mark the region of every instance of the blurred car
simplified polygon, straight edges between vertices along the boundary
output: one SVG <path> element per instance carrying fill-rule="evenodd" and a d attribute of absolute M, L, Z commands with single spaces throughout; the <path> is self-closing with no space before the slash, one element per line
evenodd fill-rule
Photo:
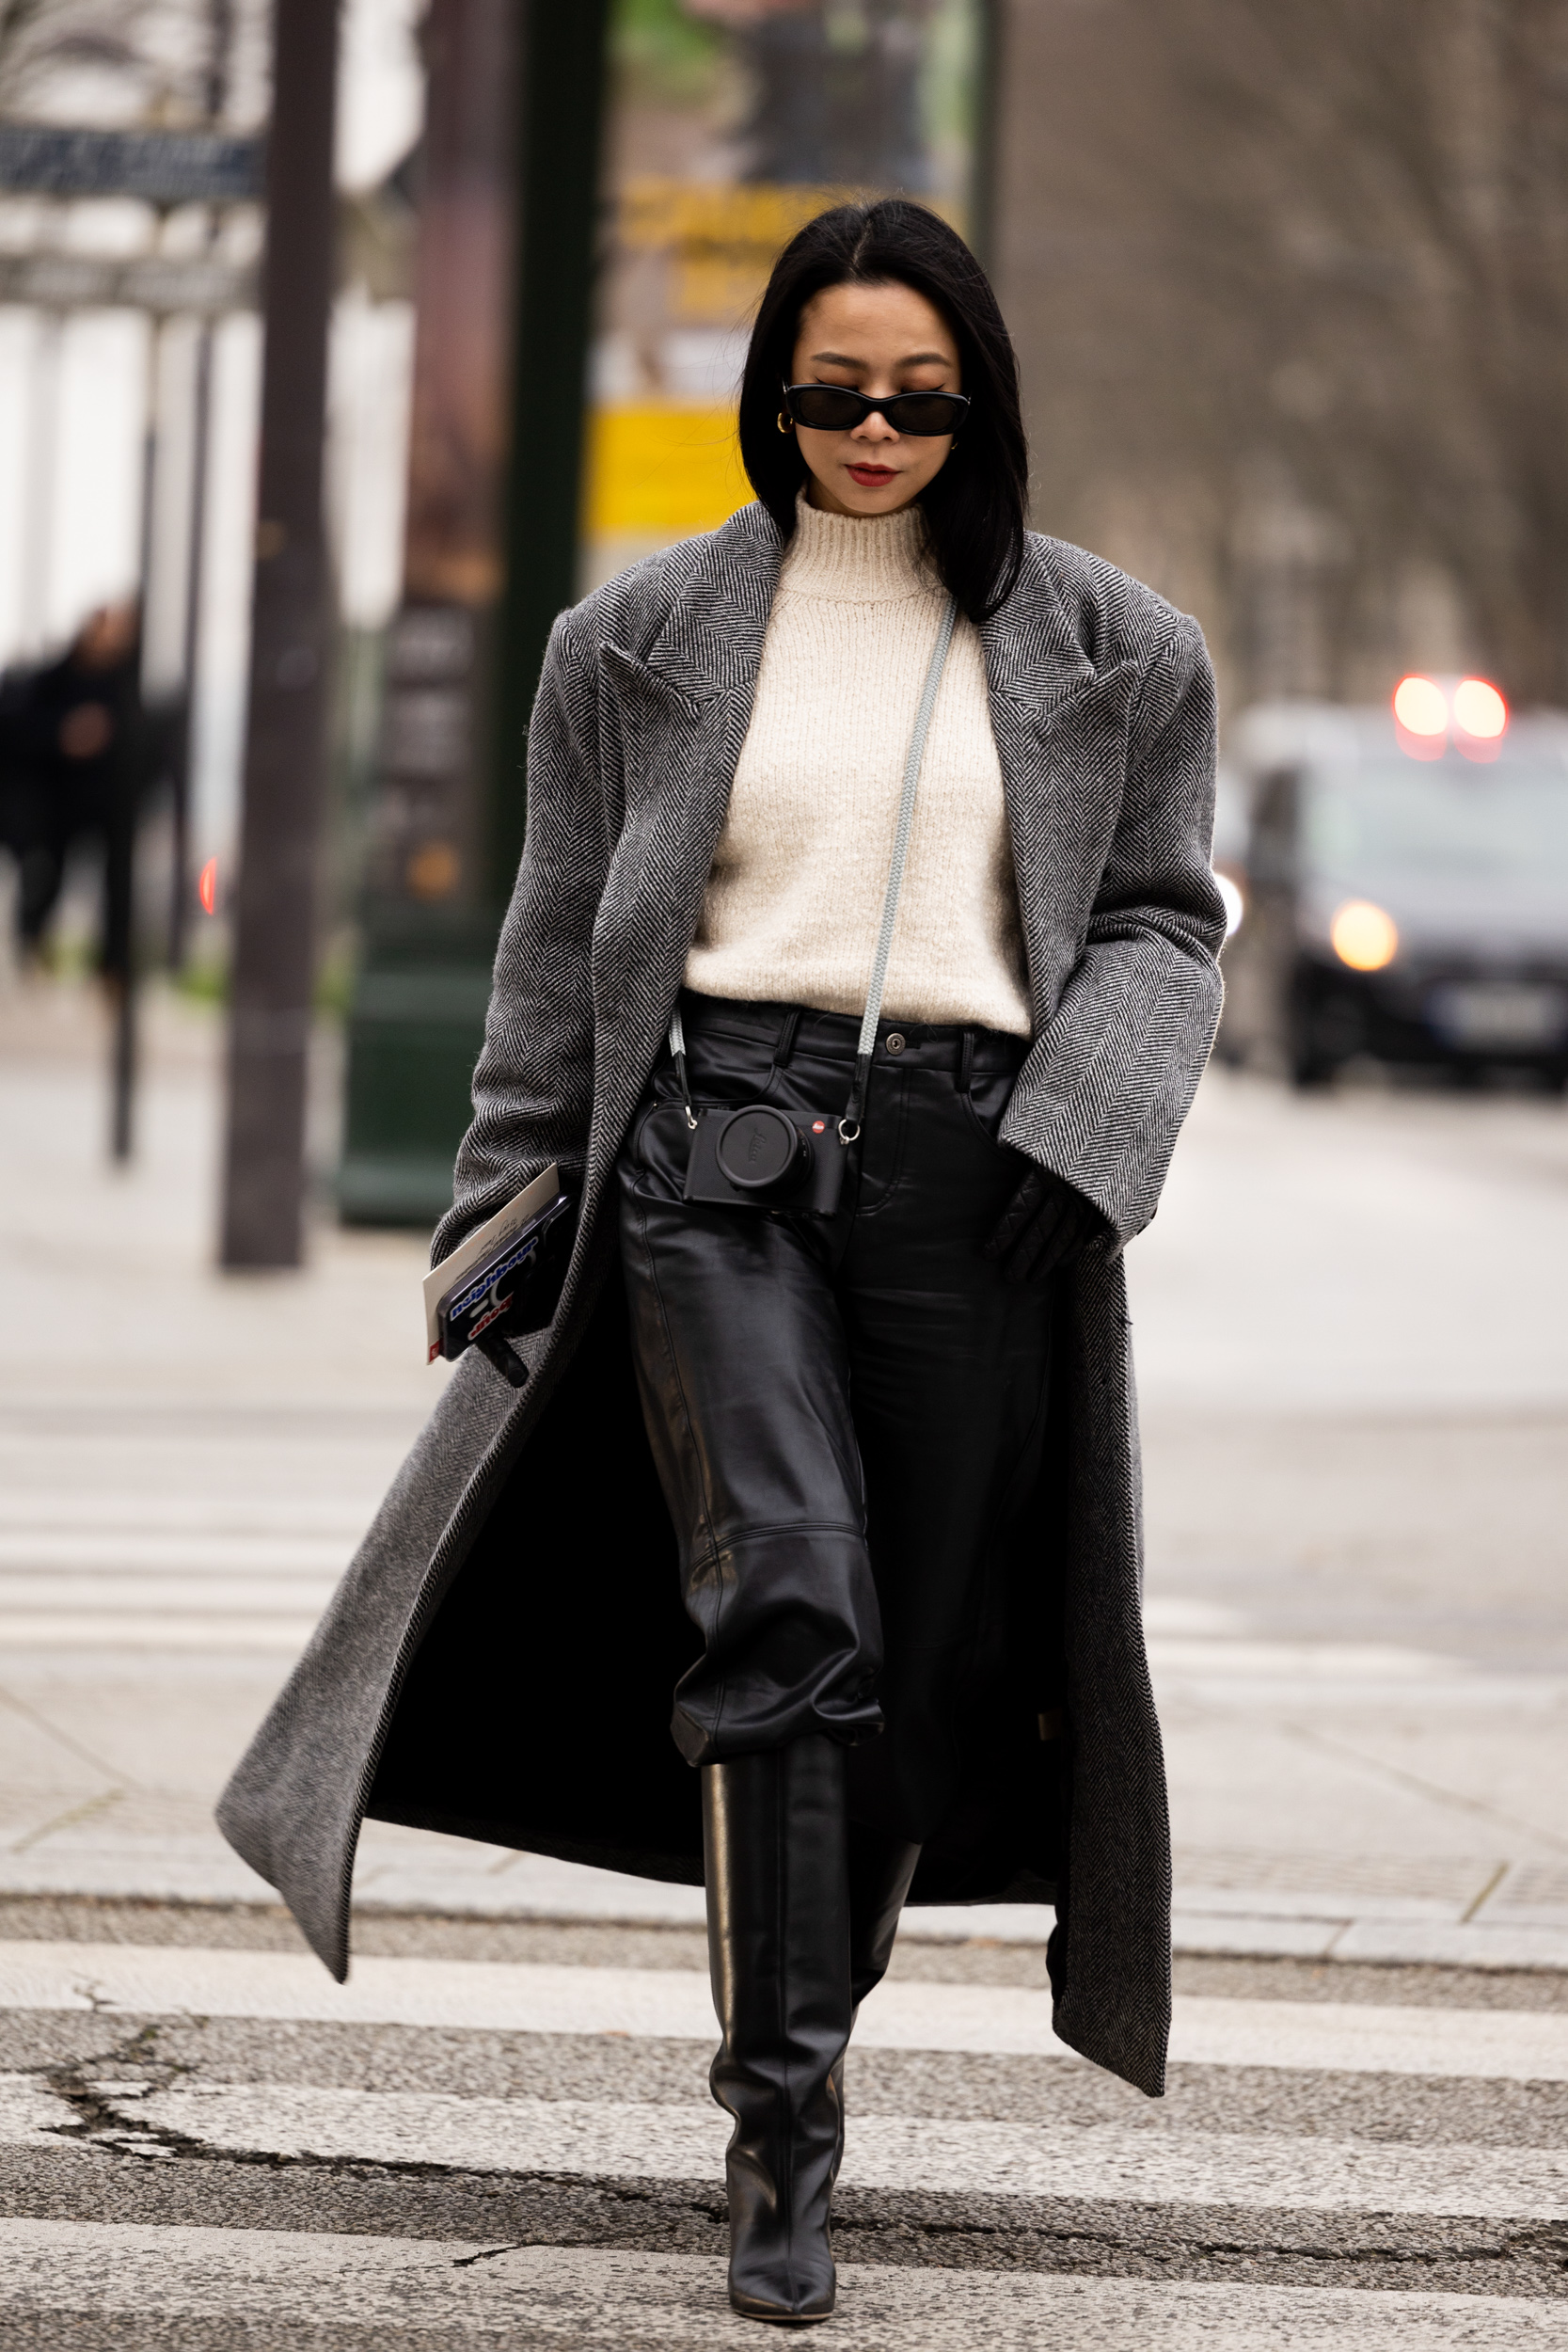
<path fill-rule="evenodd" d="M 1282 1069 L 1300 1087 L 1326 1084 L 1344 1064 L 1365 1056 L 1391 1065 L 1443 1065 L 1464 1077 L 1498 1065 L 1529 1070 L 1556 1088 L 1568 1087 L 1568 721 L 1554 715 L 1510 721 L 1500 694 L 1484 680 L 1405 679 L 1389 712 L 1278 705 L 1247 716 L 1231 755 L 1231 823 L 1215 854 L 1236 927 L 1224 957 L 1228 999 L 1218 1051 L 1230 1062 Z"/>

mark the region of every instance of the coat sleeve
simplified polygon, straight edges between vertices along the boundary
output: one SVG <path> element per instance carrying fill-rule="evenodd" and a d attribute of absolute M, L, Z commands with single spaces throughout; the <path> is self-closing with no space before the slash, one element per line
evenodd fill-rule
<path fill-rule="evenodd" d="M 484 1041 L 472 1082 L 474 1117 L 456 1156 L 453 1204 L 436 1228 L 432 1246 L 432 1264 L 440 1263 L 462 1239 L 554 1160 L 564 1178 L 581 1177 L 593 1102 L 594 1016 L 590 964 L 593 930 L 610 859 L 598 772 L 595 648 L 581 608 L 561 616 L 552 631 L 528 735 L 526 842 L 497 953 Z"/>
<path fill-rule="evenodd" d="M 1216 957 L 1225 933 L 1224 909 L 1210 864 L 1214 795 L 1215 705 L 1213 675 L 1199 628 L 1185 620 L 1149 662 L 1131 717 L 1125 791 L 1081 957 L 1050 1020 L 1033 1042 L 1002 1128 L 1002 1138 L 1069 1182 L 1100 1209 L 1123 1241 L 1130 1239 L 1152 1218 L 1176 1139 L 1209 1056 L 1223 999 Z"/>

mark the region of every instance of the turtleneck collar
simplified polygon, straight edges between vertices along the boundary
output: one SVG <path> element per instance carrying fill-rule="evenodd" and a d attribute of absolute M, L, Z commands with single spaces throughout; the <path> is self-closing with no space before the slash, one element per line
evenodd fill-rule
<path fill-rule="evenodd" d="M 846 602 L 890 602 L 939 593 L 939 584 L 923 559 L 926 543 L 924 518 L 917 503 L 885 516 L 866 518 L 831 514 L 811 506 L 803 490 L 798 495 L 796 528 L 785 553 L 779 587 L 795 594 Z"/>

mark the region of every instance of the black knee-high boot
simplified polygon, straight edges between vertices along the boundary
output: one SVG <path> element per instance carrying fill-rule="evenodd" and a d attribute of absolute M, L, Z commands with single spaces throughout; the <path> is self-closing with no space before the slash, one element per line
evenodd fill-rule
<path fill-rule="evenodd" d="M 848 1826 L 851 1993 L 855 2010 L 884 1976 L 890 1961 L 901 1912 L 923 1849 L 854 1820 Z"/>
<path fill-rule="evenodd" d="M 902 1910 L 923 1848 L 851 1820 L 848 1830 L 851 2026 L 863 2000 L 886 1974 Z M 839 2092 L 843 2131 L 843 2059 L 833 2074 Z"/>
<path fill-rule="evenodd" d="M 839 2070 L 852 2022 L 843 1748 L 826 1736 L 811 1736 L 772 1751 L 702 1768 L 711 1984 L 723 2039 L 710 2076 L 715 2098 L 736 2119 L 726 2166 L 731 2230 L 730 2300 L 736 2311 L 758 2319 L 799 2324 L 826 2319 L 834 2308 L 835 2276 L 829 2237 L 831 2201 L 843 2144 Z"/>

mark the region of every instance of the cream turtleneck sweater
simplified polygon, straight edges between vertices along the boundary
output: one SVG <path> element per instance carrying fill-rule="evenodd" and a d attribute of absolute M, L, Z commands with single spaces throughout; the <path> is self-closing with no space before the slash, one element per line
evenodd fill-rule
<path fill-rule="evenodd" d="M 819 513 L 801 499 L 769 620 L 752 711 L 685 978 L 695 993 L 856 1014 L 863 1010 L 885 892 L 909 742 L 944 603 L 944 591 L 922 557 L 924 532 L 918 508 L 870 520 Z M 883 1013 L 911 1023 L 972 1025 L 1029 1037 L 1031 1025 L 1002 778 L 990 725 L 983 652 L 974 626 L 959 618 L 930 723 L 887 979 Z"/>

